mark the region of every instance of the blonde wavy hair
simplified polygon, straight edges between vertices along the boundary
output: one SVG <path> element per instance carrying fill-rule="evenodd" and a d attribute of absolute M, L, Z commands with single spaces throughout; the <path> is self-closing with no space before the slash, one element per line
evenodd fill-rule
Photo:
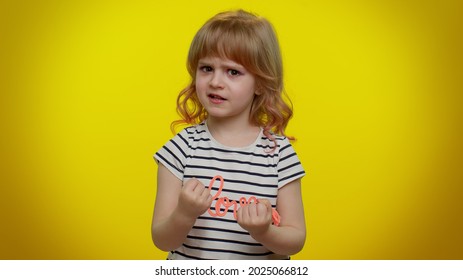
<path fill-rule="evenodd" d="M 250 120 L 252 124 L 262 127 L 265 135 L 271 139 L 275 139 L 272 133 L 295 139 L 285 134 L 285 129 L 293 114 L 291 102 L 284 91 L 283 82 L 283 70 L 280 49 L 276 34 L 270 22 L 263 18 L 242 10 L 220 13 L 208 20 L 200 29 L 195 36 L 190 46 L 187 63 L 187 69 L 191 77 L 191 83 L 180 92 L 177 101 L 177 111 L 182 119 L 172 122 L 171 129 L 175 134 L 175 128 L 179 125 L 196 125 L 206 120 L 208 114 L 199 101 L 197 96 L 195 83 L 198 61 L 205 57 L 219 57 L 228 59 L 240 64 L 256 77 L 256 92 L 250 113 Z"/>

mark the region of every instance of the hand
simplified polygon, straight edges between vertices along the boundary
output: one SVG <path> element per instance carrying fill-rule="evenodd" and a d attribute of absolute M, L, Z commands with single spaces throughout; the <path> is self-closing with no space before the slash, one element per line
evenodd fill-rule
<path fill-rule="evenodd" d="M 244 205 L 238 210 L 237 215 L 237 221 L 240 226 L 244 229 L 248 231 L 252 235 L 259 235 L 265 233 L 269 228 L 272 222 L 272 207 L 270 202 L 265 199 L 261 199 L 256 203 L 252 203 Z"/>
<path fill-rule="evenodd" d="M 212 197 L 209 189 L 204 186 L 200 181 L 195 178 L 192 178 L 185 183 L 181 191 L 179 196 L 177 208 L 182 215 L 191 219 L 195 219 L 202 214 L 209 208 L 212 203 Z"/>

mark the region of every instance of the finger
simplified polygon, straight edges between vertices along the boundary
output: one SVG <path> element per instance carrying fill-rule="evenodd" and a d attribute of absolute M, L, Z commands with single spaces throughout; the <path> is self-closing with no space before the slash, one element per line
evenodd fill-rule
<path fill-rule="evenodd" d="M 249 210 L 249 205 L 246 205 L 240 208 L 241 216 L 241 220 L 243 223 L 247 223 L 250 219 Z"/>
<path fill-rule="evenodd" d="M 256 205 L 256 214 L 260 217 L 266 217 L 268 210 L 268 208 L 262 203 L 260 203 Z"/>
<path fill-rule="evenodd" d="M 194 182 L 191 183 L 195 185 L 192 188 L 192 190 L 196 195 L 201 196 L 205 190 L 207 190 L 204 186 L 199 180 L 195 179 Z"/>
<path fill-rule="evenodd" d="M 212 197 L 208 189 L 203 189 L 201 194 L 200 195 L 200 199 L 206 203 L 210 204 L 212 203 Z M 210 200 L 210 203 L 209 202 Z"/>
<path fill-rule="evenodd" d="M 270 201 L 266 199 L 260 199 L 259 198 L 258 203 L 265 205 L 268 210 L 271 210 L 272 206 Z"/>
<path fill-rule="evenodd" d="M 200 185 L 201 187 L 198 186 L 197 188 L 201 189 L 201 197 L 206 201 L 210 199 L 208 198 L 212 198 L 211 192 L 208 187 L 205 187 L 201 182 Z"/>
<path fill-rule="evenodd" d="M 207 200 L 207 203 L 210 207 L 212 204 L 213 200 L 213 196 L 209 193 Z"/>
<path fill-rule="evenodd" d="M 236 219 L 238 223 L 241 223 L 242 221 L 242 211 L 243 213 L 242 208 L 241 206 L 236 212 Z"/>
<path fill-rule="evenodd" d="M 252 218 L 253 217 L 258 217 L 259 215 L 258 207 L 259 209 L 258 203 L 252 203 L 248 205 L 249 212 L 249 216 Z"/>
<path fill-rule="evenodd" d="M 272 218 L 273 209 L 270 201 L 266 199 L 260 199 L 259 202 L 260 205 L 266 208 L 261 210 L 260 214 L 261 213 L 265 211 L 265 215 L 263 215 L 266 221 L 269 220 L 273 219 Z"/>
<path fill-rule="evenodd" d="M 195 178 L 191 178 L 193 179 L 189 179 L 184 185 L 184 189 L 188 191 L 194 191 L 199 181 Z"/>

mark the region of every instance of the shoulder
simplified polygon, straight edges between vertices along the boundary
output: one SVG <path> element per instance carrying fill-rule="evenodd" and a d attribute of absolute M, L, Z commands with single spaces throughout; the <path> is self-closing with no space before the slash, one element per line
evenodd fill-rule
<path fill-rule="evenodd" d="M 192 143 L 202 141 L 210 141 L 210 138 L 204 123 L 201 123 L 196 125 L 190 126 L 185 128 L 176 135 L 176 138 L 179 138 L 191 145 Z"/>
<path fill-rule="evenodd" d="M 189 126 L 183 129 L 179 134 L 187 135 L 189 137 L 200 135 L 203 135 L 207 133 L 206 127 L 204 123 L 200 123 L 200 124 Z"/>
<path fill-rule="evenodd" d="M 283 152 L 288 149 L 292 150 L 292 146 L 288 138 L 284 136 L 271 133 L 267 134 L 263 133 L 261 140 L 261 145 L 266 149 L 276 154 L 280 154 Z"/>

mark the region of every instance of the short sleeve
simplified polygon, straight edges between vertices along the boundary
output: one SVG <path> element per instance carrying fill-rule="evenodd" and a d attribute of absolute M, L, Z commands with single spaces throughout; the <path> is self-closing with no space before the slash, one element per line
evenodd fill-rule
<path fill-rule="evenodd" d="M 305 174 L 303 167 L 294 149 L 288 139 L 286 137 L 281 140 L 276 140 L 280 142 L 279 145 L 280 147 L 278 152 L 279 154 L 279 160 L 277 165 L 278 177 L 278 189 L 293 181 L 297 179 L 302 178 Z"/>
<path fill-rule="evenodd" d="M 188 134 L 185 128 L 164 145 L 159 151 L 155 153 L 154 158 L 156 162 L 162 164 L 179 179 L 183 181 L 183 176 L 186 164 L 187 154 L 188 149 L 189 151 Z"/>

